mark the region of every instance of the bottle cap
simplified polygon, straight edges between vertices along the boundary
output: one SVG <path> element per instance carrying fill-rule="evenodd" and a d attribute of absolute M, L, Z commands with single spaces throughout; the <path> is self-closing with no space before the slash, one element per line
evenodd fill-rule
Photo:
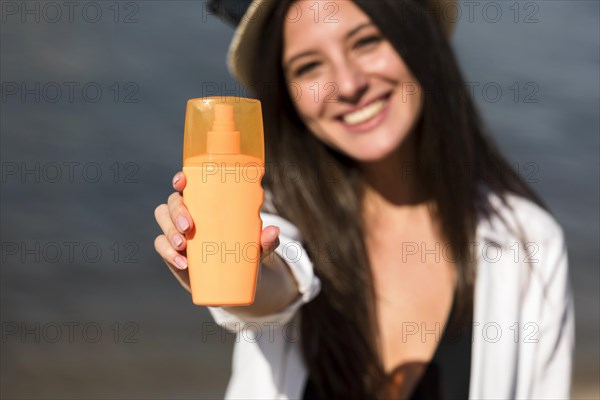
<path fill-rule="evenodd" d="M 216 96 L 188 100 L 185 119 L 184 138 L 183 165 L 188 166 L 195 163 L 194 157 L 210 155 L 239 154 L 250 156 L 264 162 L 264 139 L 261 102 L 256 99 L 228 96 Z"/>

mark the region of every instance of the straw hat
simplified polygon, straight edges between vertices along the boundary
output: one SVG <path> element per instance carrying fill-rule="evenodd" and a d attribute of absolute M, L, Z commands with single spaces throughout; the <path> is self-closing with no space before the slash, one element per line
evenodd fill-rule
<path fill-rule="evenodd" d="M 268 20 L 269 15 L 280 0 L 211 0 L 207 7 L 214 13 L 222 17 L 229 23 L 237 27 L 227 53 L 227 65 L 230 72 L 238 81 L 247 87 L 251 85 L 248 66 L 255 62 L 257 57 L 257 51 L 256 47 L 259 41 L 261 31 Z M 436 3 L 442 7 L 434 13 L 448 37 L 452 36 L 456 23 L 456 18 L 440 17 L 448 8 L 448 6 L 456 6 L 456 0 L 426 0 L 431 8 Z"/>

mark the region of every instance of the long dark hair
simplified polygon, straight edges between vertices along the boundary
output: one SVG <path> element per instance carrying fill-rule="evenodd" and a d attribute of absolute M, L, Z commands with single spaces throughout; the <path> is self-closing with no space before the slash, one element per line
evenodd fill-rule
<path fill-rule="evenodd" d="M 304 244 L 322 284 L 321 294 L 301 308 L 301 329 L 302 351 L 311 379 L 323 399 L 366 399 L 377 397 L 385 375 L 377 349 L 378 334 L 375 313 L 374 285 L 364 240 L 364 223 L 361 217 L 363 181 L 359 168 L 353 160 L 319 141 L 302 122 L 295 109 L 281 68 L 283 25 L 287 9 L 294 0 L 286 0 L 276 6 L 260 41 L 261 62 L 253 67 L 252 76 L 263 105 L 267 169 L 262 185 L 271 192 L 273 204 L 281 216 L 293 222 L 302 234 Z M 432 216 L 438 222 L 445 240 L 459 250 L 474 240 L 478 220 L 494 213 L 484 188 L 497 194 L 503 200 L 506 193 L 513 193 L 531 200 L 545 208 L 541 201 L 520 177 L 516 175 L 490 139 L 466 89 L 457 62 L 439 22 L 427 8 L 424 0 L 354 0 L 389 40 L 423 88 L 425 94 L 422 114 L 415 132 L 417 165 L 414 172 L 433 200 Z M 457 268 L 456 309 L 461 316 L 472 306 L 476 261 L 467 256 L 468 251 L 458 251 L 452 256 Z"/>

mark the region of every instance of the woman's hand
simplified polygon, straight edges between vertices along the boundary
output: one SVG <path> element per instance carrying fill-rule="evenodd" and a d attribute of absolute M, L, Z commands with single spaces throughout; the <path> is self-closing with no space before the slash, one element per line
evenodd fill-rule
<path fill-rule="evenodd" d="M 169 196 L 167 204 L 161 204 L 155 210 L 155 217 L 163 233 L 155 238 L 155 248 L 179 282 L 187 291 L 191 292 L 185 249 L 186 249 L 186 241 L 185 234 L 191 231 L 194 223 L 183 201 L 181 191 L 186 187 L 186 180 L 183 172 L 178 172 L 173 179 L 173 187 L 176 191 Z M 261 232 L 261 262 L 273 252 L 279 243 L 279 228 L 274 226 L 268 226 Z"/>

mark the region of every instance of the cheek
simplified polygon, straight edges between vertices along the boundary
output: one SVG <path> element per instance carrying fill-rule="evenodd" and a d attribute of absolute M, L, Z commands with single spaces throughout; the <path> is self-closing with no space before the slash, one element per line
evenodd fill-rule
<path fill-rule="evenodd" d="M 413 116 L 421 111 L 423 100 L 423 93 L 421 87 L 417 84 L 413 82 L 407 82 L 401 86 L 400 95 L 401 106 L 409 116 Z"/>
<path fill-rule="evenodd" d="M 411 87 L 410 95 L 407 95 L 407 106 L 411 122 L 414 123 L 422 113 L 424 100 L 424 96 L 422 87 L 415 81 L 412 81 L 410 85 Z M 412 76 L 408 79 L 414 79 Z"/>
<path fill-rule="evenodd" d="M 408 68 L 401 58 L 395 53 L 388 58 L 385 66 L 382 66 L 382 73 L 389 77 L 395 77 L 395 83 L 397 91 L 397 100 L 400 104 L 398 106 L 399 110 L 403 116 L 402 121 L 406 124 L 411 124 L 420 114 L 422 109 L 424 98 L 424 93 L 420 84 Z"/>
<path fill-rule="evenodd" d="M 290 96 L 292 96 L 292 101 L 299 116 L 304 123 L 317 137 L 321 137 L 323 133 L 322 121 L 320 117 L 322 110 L 322 106 L 313 87 L 312 88 L 307 85 L 298 85 L 289 89 Z"/>
<path fill-rule="evenodd" d="M 316 113 L 316 109 L 315 105 L 311 103 L 306 95 L 306 88 L 300 85 L 293 85 L 288 87 L 288 92 L 291 99 L 299 116 L 304 120 L 313 117 Z"/>

